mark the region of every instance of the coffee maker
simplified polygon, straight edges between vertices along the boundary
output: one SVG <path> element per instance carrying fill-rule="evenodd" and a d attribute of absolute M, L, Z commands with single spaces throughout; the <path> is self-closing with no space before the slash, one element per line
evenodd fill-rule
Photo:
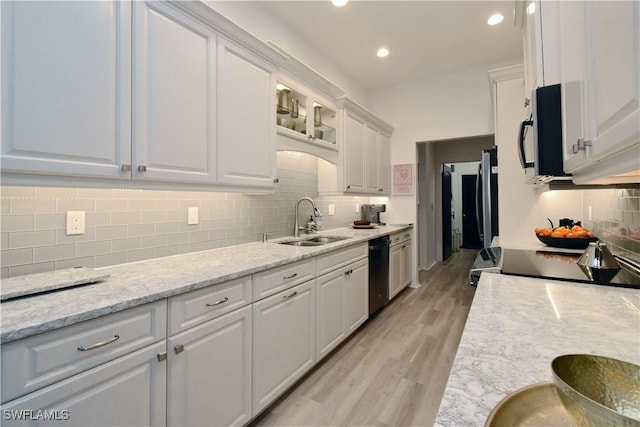
<path fill-rule="evenodd" d="M 386 212 L 386 204 L 362 204 L 361 207 L 361 219 L 366 221 L 370 221 L 372 223 L 376 223 L 380 225 L 386 225 L 385 223 L 380 221 L 380 212 Z"/>

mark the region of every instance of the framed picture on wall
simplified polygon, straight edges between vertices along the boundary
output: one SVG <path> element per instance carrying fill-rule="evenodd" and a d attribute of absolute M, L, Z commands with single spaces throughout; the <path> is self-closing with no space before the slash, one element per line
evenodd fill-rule
<path fill-rule="evenodd" d="M 400 164 L 396 165 L 393 165 L 393 195 L 414 195 L 414 189 L 413 164 Z"/>

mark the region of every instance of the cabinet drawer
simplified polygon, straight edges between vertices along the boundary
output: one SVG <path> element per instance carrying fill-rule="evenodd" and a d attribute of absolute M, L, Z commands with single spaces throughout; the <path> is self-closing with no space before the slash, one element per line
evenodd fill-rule
<path fill-rule="evenodd" d="M 174 334 L 210 320 L 235 309 L 251 303 L 251 295 L 252 279 L 250 275 L 239 279 L 176 296 L 169 299 L 169 335 Z"/>
<path fill-rule="evenodd" d="M 307 281 L 315 277 L 315 258 L 299 261 L 262 272 L 254 274 L 254 287 L 253 300 L 256 301 L 268 296 L 275 294 L 290 287 Z"/>
<path fill-rule="evenodd" d="M 368 256 L 368 244 L 365 243 L 357 245 L 323 255 L 317 257 L 317 276 L 322 275 Z"/>
<path fill-rule="evenodd" d="M 408 240 L 411 238 L 411 232 L 407 230 L 408 231 L 405 231 L 393 234 L 390 237 L 391 240 L 390 245 L 393 246 L 397 244 L 399 244 Z"/>
<path fill-rule="evenodd" d="M 156 302 L 83 322 L 67 327 L 26 338 L 2 345 L 1 352 L 3 369 L 1 381 L 2 387 L 2 403 L 124 355 L 166 338 L 167 300 Z"/>

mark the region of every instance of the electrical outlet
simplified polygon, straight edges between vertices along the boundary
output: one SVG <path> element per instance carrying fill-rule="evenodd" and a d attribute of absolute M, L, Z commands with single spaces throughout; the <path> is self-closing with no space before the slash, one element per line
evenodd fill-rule
<path fill-rule="evenodd" d="M 85 234 L 85 211 L 67 211 L 66 235 L 80 235 Z"/>
<path fill-rule="evenodd" d="M 196 225 L 199 223 L 198 214 L 198 207 L 189 207 L 188 210 L 188 225 Z"/>
<path fill-rule="evenodd" d="M 335 205 L 333 204 L 328 204 L 328 215 L 331 216 L 335 215 Z"/>
<path fill-rule="evenodd" d="M 357 202 L 355 205 L 355 213 L 360 213 L 360 206 Z"/>
<path fill-rule="evenodd" d="M 588 207 L 588 211 L 587 220 L 591 221 L 593 218 L 592 207 L 590 204 Z"/>

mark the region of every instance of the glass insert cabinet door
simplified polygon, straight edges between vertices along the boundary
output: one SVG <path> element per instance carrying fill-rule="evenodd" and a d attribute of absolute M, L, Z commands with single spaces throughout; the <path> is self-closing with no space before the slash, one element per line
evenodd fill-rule
<path fill-rule="evenodd" d="M 298 139 L 306 138 L 313 143 L 336 144 L 336 109 L 318 101 L 302 92 L 278 82 L 276 86 L 276 123 L 278 127 L 278 132 Z"/>

